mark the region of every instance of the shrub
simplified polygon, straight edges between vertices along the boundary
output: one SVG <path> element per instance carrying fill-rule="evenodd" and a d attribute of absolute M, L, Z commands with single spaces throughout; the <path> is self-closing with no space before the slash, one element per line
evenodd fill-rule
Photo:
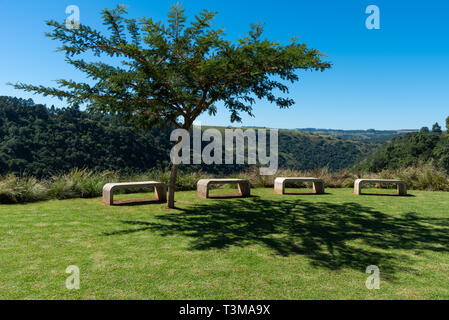
<path fill-rule="evenodd" d="M 33 177 L 19 177 L 11 174 L 0 179 L 0 203 L 21 203 L 47 199 L 48 196 L 47 189 L 44 184 L 38 181 Z"/>
<path fill-rule="evenodd" d="M 49 193 L 52 198 L 62 199 L 75 198 L 77 197 L 82 198 L 87 198 L 96 197 L 101 195 L 104 184 L 118 180 L 118 176 L 117 173 L 110 171 L 96 172 L 85 169 L 74 169 L 67 173 L 54 176 L 50 179 L 49 186 Z"/>

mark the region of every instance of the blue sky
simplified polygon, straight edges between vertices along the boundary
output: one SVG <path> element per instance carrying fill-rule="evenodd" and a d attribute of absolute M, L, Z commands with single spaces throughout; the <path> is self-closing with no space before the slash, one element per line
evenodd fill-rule
<path fill-rule="evenodd" d="M 261 101 L 255 105 L 255 118 L 244 117 L 242 125 L 284 128 L 301 128 L 306 127 L 352 129 L 385 129 L 418 128 L 425 125 L 430 127 L 436 120 L 442 125 L 449 113 L 449 0 L 411 1 L 394 0 L 348 1 L 257 0 L 233 0 L 219 1 L 185 0 L 183 3 L 190 17 L 203 8 L 219 12 L 213 24 L 218 27 L 225 27 L 227 38 L 234 40 L 247 33 L 251 22 L 265 22 L 266 37 L 285 43 L 294 36 L 298 36 L 300 41 L 325 53 L 333 64 L 332 69 L 324 72 L 300 72 L 301 80 L 291 86 L 290 95 L 297 103 L 288 110 L 281 110 L 267 102 Z M 70 0 L 14 1 L 0 0 L 0 39 L 2 44 L 0 52 L 0 94 L 27 98 L 31 97 L 35 102 L 60 107 L 66 105 L 60 100 L 22 92 L 7 86 L 7 82 L 22 82 L 52 86 L 55 79 L 64 78 L 83 80 L 82 75 L 65 63 L 63 54 L 54 52 L 58 44 L 43 35 L 49 30 L 43 21 L 51 19 L 64 21 L 66 17 L 65 8 L 69 5 L 78 5 L 81 23 L 104 29 L 98 15 L 105 7 L 112 8 L 119 4 L 128 4 L 130 16 L 137 17 L 146 16 L 165 21 L 168 7 L 176 1 L 138 1 Z M 365 27 L 366 7 L 372 4 L 380 8 L 380 30 L 369 30 Z M 208 125 L 229 125 L 229 113 L 220 105 L 217 117 L 201 116 L 200 121 Z"/>

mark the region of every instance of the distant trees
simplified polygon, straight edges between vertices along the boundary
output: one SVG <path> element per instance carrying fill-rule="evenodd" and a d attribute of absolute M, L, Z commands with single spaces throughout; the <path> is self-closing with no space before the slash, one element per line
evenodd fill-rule
<path fill-rule="evenodd" d="M 420 133 L 425 134 L 430 132 L 429 128 L 425 126 L 420 129 Z"/>
<path fill-rule="evenodd" d="M 11 173 L 24 173 L 40 177 L 47 177 L 62 171 L 66 172 L 76 167 L 101 171 L 106 170 L 122 171 L 123 173 L 140 172 L 155 168 L 168 169 L 170 164 L 169 153 L 169 137 L 171 129 L 154 128 L 150 130 L 137 130 L 131 125 L 123 122 L 115 116 L 92 115 L 76 107 L 57 109 L 34 104 L 32 100 L 27 100 L 0 96 L 0 175 Z M 292 131 L 281 131 L 279 135 L 279 165 L 283 168 L 303 170 L 327 167 L 332 171 L 352 166 L 357 161 L 374 150 L 378 144 L 367 142 L 342 140 Z M 249 165 L 227 166 L 191 165 L 182 167 L 183 171 L 195 172 L 202 171 L 219 175 L 225 175 L 248 170 Z"/>
<path fill-rule="evenodd" d="M 440 126 L 437 121 L 432 127 L 432 132 L 434 133 L 441 134 L 442 132 L 441 126 Z"/>
<path fill-rule="evenodd" d="M 426 134 L 431 132 L 436 134 L 442 134 L 442 129 L 440 125 L 439 125 L 437 121 L 432 127 L 432 130 L 430 131 L 428 127 L 425 126 L 421 128 L 419 132 L 423 134 Z M 446 121 L 446 126 L 448 126 L 449 124 L 449 116 L 448 119 Z"/>
<path fill-rule="evenodd" d="M 446 133 L 449 134 L 449 115 L 446 119 Z"/>
<path fill-rule="evenodd" d="M 378 172 L 385 169 L 398 169 L 430 162 L 449 173 L 449 135 L 441 135 L 441 129 L 434 125 L 431 133 L 425 126 L 417 133 L 411 133 L 393 139 L 380 149 L 375 152 L 367 158 L 357 165 L 357 169 Z"/>
<path fill-rule="evenodd" d="M 168 151 L 170 144 L 168 137 L 169 130 L 162 131 L 159 127 L 148 131 L 137 130 L 131 125 L 125 124 L 116 117 L 92 115 L 80 110 L 76 107 L 57 109 L 34 104 L 32 100 L 27 100 L 0 96 L 0 174 L 13 173 L 25 173 L 40 177 L 47 177 L 60 171 L 68 171 L 75 167 L 82 168 L 87 168 L 100 171 L 107 170 L 119 170 L 124 172 L 141 171 L 153 168 L 167 168 L 170 162 Z"/>

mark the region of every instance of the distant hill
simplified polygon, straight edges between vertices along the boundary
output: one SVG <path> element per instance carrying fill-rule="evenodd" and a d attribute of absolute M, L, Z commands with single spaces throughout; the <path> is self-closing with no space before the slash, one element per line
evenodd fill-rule
<path fill-rule="evenodd" d="M 350 130 L 328 129 L 306 128 L 298 128 L 297 131 L 329 136 L 352 140 L 356 140 L 376 142 L 383 142 L 391 139 L 398 136 L 404 135 L 408 133 L 415 132 L 419 131 L 415 129 L 386 130 L 377 130 L 373 129 L 363 130 Z"/>
<path fill-rule="evenodd" d="M 26 100 L 9 97 L 0 97 L 0 174 L 17 173 L 26 173 L 41 177 L 49 176 L 60 171 L 67 171 L 74 167 L 98 170 L 142 171 L 157 167 L 166 169 L 169 165 L 169 152 L 172 145 L 169 138 L 171 129 L 154 128 L 149 131 L 136 130 L 131 126 L 122 122 L 117 117 L 93 115 L 75 108 L 56 109 L 34 104 L 32 100 Z M 300 170 L 327 167 L 333 171 L 350 167 L 373 152 L 381 144 L 364 139 L 356 141 L 292 130 L 279 130 L 279 167 Z M 220 165 L 212 166 L 201 165 L 197 166 L 184 166 L 184 170 L 201 170 L 216 173 L 227 173 L 247 169 L 249 165 Z"/>
<path fill-rule="evenodd" d="M 34 104 L 31 99 L 26 100 L 9 97 L 0 97 L 0 174 L 14 173 L 18 174 L 25 173 L 40 177 L 46 177 L 60 171 L 67 171 L 75 167 L 82 168 L 87 168 L 100 171 L 108 170 L 132 171 L 149 169 L 153 167 L 166 167 L 170 162 L 166 150 L 170 148 L 169 140 L 165 138 L 170 133 L 157 128 L 146 132 L 138 131 L 112 117 L 94 116 L 75 108 L 56 109 Z"/>
<path fill-rule="evenodd" d="M 373 142 L 349 140 L 337 137 L 337 138 L 329 136 L 300 132 L 292 130 L 281 130 L 279 138 L 279 154 L 280 158 L 279 163 L 280 167 L 300 170 L 327 167 L 332 171 L 338 170 L 351 167 L 356 163 L 370 154 L 380 146 L 380 144 Z"/>
<path fill-rule="evenodd" d="M 333 171 L 351 167 L 359 161 L 369 155 L 375 150 L 381 146 L 379 142 L 343 139 L 343 138 L 324 135 L 314 134 L 306 132 L 300 132 L 296 130 L 279 130 L 279 167 L 299 170 L 306 170 L 326 167 Z M 214 127 L 222 131 L 227 128 L 236 128 L 232 127 Z M 252 128 L 257 129 L 261 129 L 266 127 L 243 127 L 242 129 Z M 209 128 L 208 126 L 203 126 L 203 130 Z"/>

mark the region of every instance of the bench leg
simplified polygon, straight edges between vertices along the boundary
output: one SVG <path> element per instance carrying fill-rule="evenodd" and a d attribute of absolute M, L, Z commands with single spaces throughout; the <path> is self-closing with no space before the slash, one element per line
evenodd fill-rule
<path fill-rule="evenodd" d="M 209 196 L 209 192 L 208 185 L 206 184 L 197 184 L 197 197 L 202 198 L 208 198 Z"/>
<path fill-rule="evenodd" d="M 103 190 L 103 203 L 105 203 L 107 205 L 113 205 L 113 194 L 112 190 Z"/>
<path fill-rule="evenodd" d="M 239 192 L 242 197 L 249 197 L 250 195 L 250 187 L 249 183 L 238 183 L 238 188 Z"/>
<path fill-rule="evenodd" d="M 313 190 L 315 194 L 324 194 L 324 183 L 320 182 L 314 182 L 313 185 Z"/>
<path fill-rule="evenodd" d="M 358 180 L 356 183 L 355 181 L 354 188 L 354 194 L 359 195 L 361 194 L 361 184 Z"/>
<path fill-rule="evenodd" d="M 277 194 L 284 194 L 285 192 L 284 183 L 282 182 L 276 182 L 275 180 L 274 189 L 274 193 Z"/>
<path fill-rule="evenodd" d="M 401 196 L 405 196 L 407 195 L 407 191 L 406 184 L 401 183 L 397 185 L 398 195 Z"/>
<path fill-rule="evenodd" d="M 166 189 L 164 185 L 157 185 L 159 186 L 155 186 L 154 191 L 155 189 L 155 196 L 156 200 L 160 201 L 161 202 L 166 202 Z"/>

